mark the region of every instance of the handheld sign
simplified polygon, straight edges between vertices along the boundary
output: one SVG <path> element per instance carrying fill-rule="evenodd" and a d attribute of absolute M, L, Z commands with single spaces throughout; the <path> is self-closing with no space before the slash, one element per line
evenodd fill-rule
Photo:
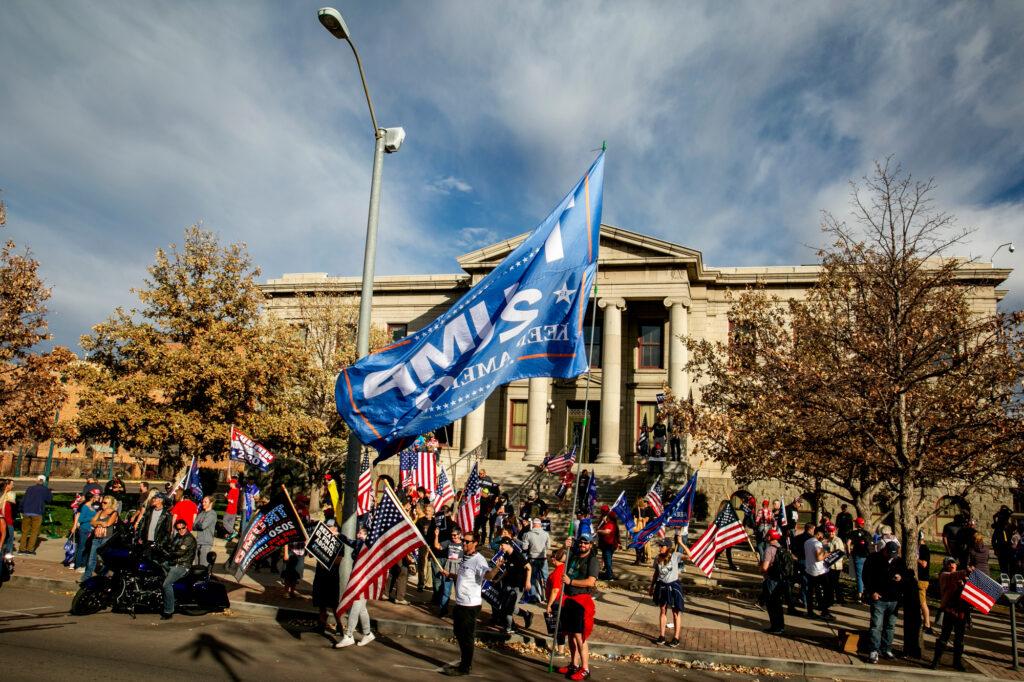
<path fill-rule="evenodd" d="M 306 545 L 306 549 L 324 568 L 329 570 L 340 552 L 342 543 L 339 535 L 333 532 L 329 526 L 320 521 L 312 531 Z"/>
<path fill-rule="evenodd" d="M 288 498 L 283 494 L 277 494 L 270 502 L 259 509 L 234 553 L 232 561 L 237 567 L 235 576 L 238 581 L 251 564 L 271 554 L 275 551 L 287 545 L 295 539 L 304 537 L 304 529 Z"/>

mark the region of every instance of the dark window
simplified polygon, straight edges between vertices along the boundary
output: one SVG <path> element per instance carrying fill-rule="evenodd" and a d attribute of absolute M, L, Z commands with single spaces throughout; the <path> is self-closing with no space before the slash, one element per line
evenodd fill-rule
<path fill-rule="evenodd" d="M 388 333 L 392 341 L 397 341 L 407 336 L 407 324 L 401 323 L 389 323 L 387 326 Z"/>
<path fill-rule="evenodd" d="M 638 344 L 638 366 L 643 369 L 662 368 L 662 359 L 663 355 L 662 340 L 663 325 L 659 323 L 641 323 Z"/>
<path fill-rule="evenodd" d="M 528 404 L 526 400 L 512 400 L 510 403 L 508 441 L 508 447 L 511 449 L 525 449 L 527 441 L 527 428 L 528 412 L 527 408 Z"/>

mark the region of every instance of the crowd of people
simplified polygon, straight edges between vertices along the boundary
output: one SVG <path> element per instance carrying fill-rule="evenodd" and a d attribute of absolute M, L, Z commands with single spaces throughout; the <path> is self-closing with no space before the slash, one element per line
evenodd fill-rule
<path fill-rule="evenodd" d="M 587 641 L 593 628 L 596 581 L 614 579 L 615 552 L 623 547 L 619 520 L 607 505 L 592 507 L 585 494 L 589 473 L 580 472 L 575 536 L 560 544 L 551 535 L 550 506 L 535 489 L 515 504 L 496 482 L 481 469 L 481 505 L 472 533 L 459 528 L 457 500 L 436 511 L 428 491 L 411 487 L 399 491 L 401 503 L 428 545 L 404 555 L 390 570 L 384 597 L 404 606 L 409 587 L 429 594 L 435 615 L 451 619 L 462 660 L 445 671 L 454 676 L 470 672 L 478 617 L 484 600 L 491 604 L 491 625 L 507 634 L 532 628 L 534 612 L 524 606 L 537 603 L 559 648 L 567 644 L 569 660 L 560 672 L 577 681 L 589 676 Z M 1005 506 L 993 520 L 990 542 L 972 518 L 960 513 L 942 529 L 945 558 L 936 582 L 931 578 L 931 550 L 921 534 L 915 566 L 905 564 L 903 549 L 889 526 L 881 525 L 872 531 L 843 504 L 835 518 L 823 511 L 815 521 L 801 524 L 797 503 L 786 509 L 781 500 L 746 501 L 741 507 L 763 580 L 759 602 L 768 613 L 770 634 L 785 635 L 787 616 L 832 620 L 834 604 L 863 603 L 869 607 L 866 653 L 870 663 L 895 657 L 893 642 L 898 620 L 902 617 L 904 656 L 921 657 L 921 633 L 935 636 L 933 668 L 952 641 L 953 667 L 962 670 L 963 638 L 972 613 L 959 596 L 967 575 L 974 569 L 987 573 L 993 557 L 1003 573 L 1024 572 L 1022 529 Z M 224 517 L 219 519 L 211 495 L 196 504 L 184 489 L 140 483 L 138 495 L 129 495 L 123 482 L 115 478 L 103 486 L 90 477 L 76 498 L 64 565 L 83 574 L 82 581 L 103 570 L 100 550 L 118 526 L 129 529 L 138 544 L 161 548 L 167 566 L 164 618 L 174 611 L 173 583 L 195 564 L 204 564 L 217 536 L 230 541 L 239 536 L 240 488 L 237 478 L 229 480 Z M 657 646 L 678 647 L 686 599 L 680 578 L 688 554 L 686 539 L 677 533 L 636 547 L 634 564 L 651 566 L 649 596 L 659 609 Z M 345 624 L 328 625 L 339 599 L 339 557 L 330 568 L 316 562 L 311 601 L 319 609 L 322 632 L 339 635 L 336 648 L 374 641 L 365 599 L 354 603 Z M 46 506 L 53 498 L 43 476 L 20 498 L 21 528 L 19 553 L 34 554 Z M 286 597 L 293 597 L 304 576 L 305 545 L 298 540 L 256 567 L 279 570 Z M 14 549 L 15 498 L 11 479 L 0 479 L 0 545 L 6 554 Z M 366 549 L 367 527 L 361 527 L 355 538 L 340 538 L 355 558 Z M 647 501 L 641 498 L 633 510 L 637 529 L 653 517 Z M 559 509 L 576 479 L 563 480 L 552 504 Z M 926 598 L 930 585 L 936 584 L 940 607 L 934 620 Z M 340 535 L 330 504 L 323 508 L 325 524 Z M 487 546 L 493 556 L 489 559 L 480 551 Z"/>

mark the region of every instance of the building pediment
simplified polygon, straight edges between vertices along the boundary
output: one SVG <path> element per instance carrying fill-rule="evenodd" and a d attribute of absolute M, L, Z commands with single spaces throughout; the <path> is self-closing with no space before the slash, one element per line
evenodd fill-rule
<path fill-rule="evenodd" d="M 618 266 L 659 264 L 666 265 L 684 265 L 701 270 L 701 252 L 666 241 L 602 223 L 600 230 L 599 266 Z M 529 236 L 528 232 L 468 253 L 457 259 L 460 266 L 467 272 L 490 270 L 505 258 Z"/>

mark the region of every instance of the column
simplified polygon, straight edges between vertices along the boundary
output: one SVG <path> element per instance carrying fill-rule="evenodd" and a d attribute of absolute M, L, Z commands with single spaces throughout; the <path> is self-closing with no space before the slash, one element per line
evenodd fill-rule
<path fill-rule="evenodd" d="M 680 298 L 665 298 L 664 304 L 669 310 L 669 339 L 668 386 L 676 400 L 686 400 L 689 394 L 688 375 L 685 370 L 685 366 L 688 360 L 688 351 L 681 338 L 688 333 L 688 327 L 687 310 L 685 306 L 686 301 Z"/>
<path fill-rule="evenodd" d="M 601 299 L 597 304 L 604 309 L 602 346 L 602 369 L 599 452 L 595 462 L 601 464 L 621 464 L 622 460 L 618 451 L 620 443 L 621 373 L 621 350 L 622 346 L 621 331 L 621 311 L 625 309 L 625 302 L 621 299 Z"/>
<path fill-rule="evenodd" d="M 549 387 L 551 382 L 550 378 L 529 378 L 528 399 L 527 446 L 523 462 L 540 463 L 546 454 L 549 443 L 548 398 Z"/>
<path fill-rule="evenodd" d="M 462 441 L 462 453 L 464 454 L 482 443 L 484 430 L 484 422 L 486 401 L 477 408 L 468 414 L 463 418 Z"/>

